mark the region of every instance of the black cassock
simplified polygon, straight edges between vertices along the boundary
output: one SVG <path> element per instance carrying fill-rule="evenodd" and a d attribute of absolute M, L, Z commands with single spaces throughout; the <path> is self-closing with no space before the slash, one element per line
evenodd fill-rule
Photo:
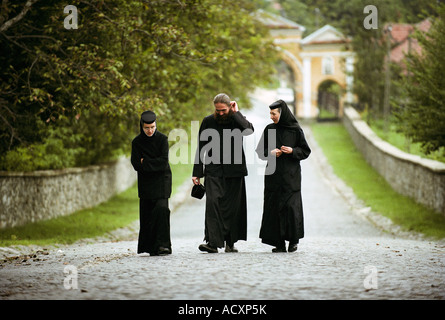
<path fill-rule="evenodd" d="M 206 199 L 204 240 L 214 247 L 224 248 L 224 241 L 231 247 L 237 240 L 247 240 L 247 210 L 245 176 L 248 176 L 245 157 L 242 145 L 244 136 L 252 134 L 254 130 L 253 126 L 239 111 L 234 113 L 230 120 L 223 124 L 216 121 L 214 115 L 210 115 L 204 118 L 200 126 L 198 146 L 192 175 L 200 178 L 205 177 L 204 183 L 206 190 Z"/>
<path fill-rule="evenodd" d="M 301 173 L 300 160 L 306 159 L 309 155 L 311 151 L 305 139 L 303 131 L 288 107 L 283 101 L 279 100 L 279 106 L 281 110 L 280 118 L 277 124 L 272 123 L 266 126 L 257 147 L 256 151 L 259 157 L 264 160 L 268 160 L 265 177 L 263 213 L 260 235 L 263 243 L 275 246 L 281 246 L 285 240 L 292 244 L 296 244 L 300 238 L 304 238 L 303 210 L 301 192 Z M 282 153 L 279 157 L 271 156 L 270 151 L 277 148 L 280 149 L 281 146 L 293 147 L 293 152 L 289 154 Z"/>
<path fill-rule="evenodd" d="M 170 229 L 170 211 L 168 205 L 168 199 L 171 194 L 172 176 L 168 158 L 169 149 L 167 136 L 156 130 L 153 136 L 149 137 L 144 133 L 141 126 L 141 132 L 132 142 L 131 162 L 138 175 L 138 195 L 140 199 L 140 228 L 138 242 L 138 253 L 149 253 L 154 256 L 160 247 L 163 247 L 171 250 Z M 144 158 L 143 162 L 141 165 L 141 158 Z"/>

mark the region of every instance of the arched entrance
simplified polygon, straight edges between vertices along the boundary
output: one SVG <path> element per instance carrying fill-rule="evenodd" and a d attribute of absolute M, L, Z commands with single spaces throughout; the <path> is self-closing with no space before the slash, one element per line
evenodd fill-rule
<path fill-rule="evenodd" d="M 344 94 L 343 89 L 336 81 L 329 79 L 321 82 L 318 87 L 317 102 L 318 111 L 317 120 L 322 121 L 337 120 L 340 116 L 340 110 L 341 98 Z"/>
<path fill-rule="evenodd" d="M 290 68 L 293 72 L 294 78 L 294 84 L 293 88 L 295 99 L 294 111 L 295 115 L 301 118 L 338 118 L 343 116 L 343 102 L 353 103 L 354 97 L 352 90 L 352 77 L 354 54 L 348 48 L 349 38 L 344 36 L 340 31 L 330 25 L 326 25 L 307 36 L 303 38 L 305 27 L 283 17 L 267 12 L 259 10 L 258 15 L 259 20 L 270 29 L 270 35 L 274 39 L 274 43 L 281 52 L 281 58 Z M 329 82 L 323 82 L 331 78 L 343 90 L 341 95 L 336 94 L 335 86 L 331 86 Z"/>

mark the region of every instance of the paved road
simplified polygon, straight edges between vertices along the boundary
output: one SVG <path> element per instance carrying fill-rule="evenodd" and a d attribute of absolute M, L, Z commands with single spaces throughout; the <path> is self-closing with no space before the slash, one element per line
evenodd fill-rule
<path fill-rule="evenodd" d="M 136 239 L 116 242 L 102 241 L 88 244 L 82 243 L 37 253 L 34 258 L 13 260 L 0 263 L 0 299 L 181 299 L 190 300 L 213 299 L 266 299 L 445 299 L 445 246 L 441 243 L 395 236 L 381 230 L 366 218 L 359 215 L 349 199 L 339 192 L 336 183 L 326 175 L 318 149 L 314 147 L 314 151 L 309 159 L 302 162 L 304 215 L 306 235 L 300 242 L 298 251 L 294 253 L 271 253 L 271 246 L 263 245 L 258 237 L 262 211 L 263 175 L 264 163 L 249 158 L 249 175 L 246 180 L 248 200 L 248 240 L 236 243 L 240 253 L 228 253 L 208 254 L 197 251 L 203 237 L 204 201 L 189 198 L 174 210 L 171 217 L 171 229 L 173 252 L 171 256 L 155 257 L 136 254 Z M 258 136 L 268 121 L 268 104 L 274 100 L 266 91 L 256 97 L 254 110 L 244 113 L 253 122 Z M 308 139 L 312 140 L 309 128 L 305 128 Z M 252 146 L 247 146 L 246 152 L 253 152 Z"/>

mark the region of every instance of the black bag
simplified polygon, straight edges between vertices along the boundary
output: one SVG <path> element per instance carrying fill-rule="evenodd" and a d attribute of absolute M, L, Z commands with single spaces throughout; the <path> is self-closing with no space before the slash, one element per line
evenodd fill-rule
<path fill-rule="evenodd" d="M 205 187 L 201 184 L 197 185 L 194 185 L 191 191 L 191 196 L 198 199 L 202 199 L 205 193 Z"/>

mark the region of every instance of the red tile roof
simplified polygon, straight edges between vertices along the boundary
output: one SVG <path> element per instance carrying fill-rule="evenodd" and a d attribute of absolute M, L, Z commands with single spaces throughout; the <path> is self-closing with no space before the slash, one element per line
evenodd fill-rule
<path fill-rule="evenodd" d="M 428 19 L 426 19 L 414 25 L 408 24 L 391 24 L 392 50 L 391 48 L 390 58 L 392 62 L 401 63 L 407 53 L 411 50 L 412 53 L 421 53 L 421 48 L 417 40 L 409 36 L 416 30 L 416 29 L 427 33 L 431 26 L 431 21 Z"/>

